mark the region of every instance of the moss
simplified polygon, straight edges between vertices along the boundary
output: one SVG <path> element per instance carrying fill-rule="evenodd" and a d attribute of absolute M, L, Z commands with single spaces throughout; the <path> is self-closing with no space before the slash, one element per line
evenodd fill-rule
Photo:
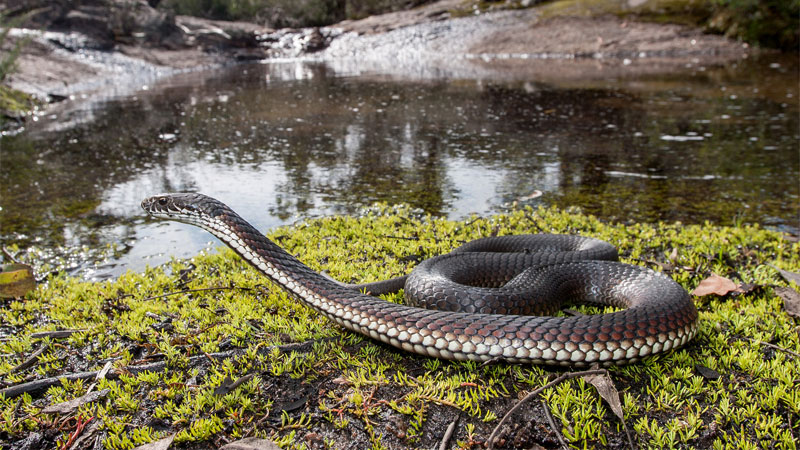
<path fill-rule="evenodd" d="M 345 331 L 290 298 L 228 250 L 223 250 L 96 284 L 55 275 L 24 300 L 5 301 L 0 311 L 6 337 L 0 344 L 0 379 L 7 384 L 86 370 L 97 370 L 110 360 L 117 368 L 166 360 L 166 368 L 99 381 L 97 388 L 111 390 L 106 400 L 82 407 L 80 414 L 101 421 L 107 447 L 126 449 L 176 433 L 176 441 L 200 446 L 248 436 L 268 437 L 285 448 L 322 447 L 392 448 L 437 446 L 446 426 L 460 416 L 452 442 L 466 448 L 482 445 L 500 418 L 522 395 L 547 383 L 556 370 L 535 366 L 502 364 L 482 366 L 473 362 L 450 362 L 408 354 Z M 502 215 L 451 221 L 414 213 L 407 208 L 378 206 L 359 217 L 326 217 L 271 231 L 271 238 L 314 268 L 346 281 L 372 281 L 408 272 L 420 260 L 450 250 L 461 242 L 483 236 L 541 232 L 580 233 L 616 244 L 625 262 L 667 267 L 672 278 L 691 290 L 712 271 L 762 288 L 734 297 L 696 299 L 701 321 L 699 335 L 687 347 L 609 371 L 621 394 L 626 425 L 640 448 L 796 448 L 800 402 L 796 385 L 800 370 L 797 358 L 758 344 L 764 341 L 796 352 L 800 351 L 797 323 L 786 314 L 770 286 L 785 284 L 767 263 L 792 271 L 800 270 L 800 245 L 758 226 L 725 227 L 674 223 L 616 225 L 562 209 L 518 209 Z M 626 448 L 625 430 L 591 386 L 576 378 L 542 394 L 566 440 L 574 447 Z M 0 399 L 0 441 L 5 447 L 34 431 L 41 432 L 67 426 L 61 419 L 39 413 L 44 406 L 83 395 L 91 382 L 75 381 L 52 387 L 44 396 Z M 505 447 L 556 445 L 536 401 L 520 413 L 505 434 Z M 82 330 L 66 339 L 50 342 L 38 365 L 16 374 L 9 371 L 42 344 L 29 336 L 32 332 L 66 328 Z M 697 370 L 698 364 L 720 373 L 719 379 L 708 379 Z M 227 359 L 211 358 L 219 351 L 231 352 Z"/>
<path fill-rule="evenodd" d="M 12 89 L 0 83 L 0 117 L 5 116 L 15 118 L 20 118 L 34 111 L 39 106 L 39 102 L 29 95 L 23 92 Z"/>

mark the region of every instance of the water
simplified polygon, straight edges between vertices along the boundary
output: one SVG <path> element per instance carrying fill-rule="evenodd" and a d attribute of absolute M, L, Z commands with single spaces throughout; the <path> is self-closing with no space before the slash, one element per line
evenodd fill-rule
<path fill-rule="evenodd" d="M 614 222 L 667 221 L 730 223 L 756 222 L 797 233 L 800 210 L 797 66 L 783 59 L 768 58 L 717 68 L 695 66 L 667 74 L 640 73 L 576 80 L 540 79 L 526 71 L 496 80 L 428 76 L 414 79 L 340 71 L 320 63 L 296 62 L 243 66 L 178 76 L 157 84 L 139 87 L 132 94 L 92 103 L 72 102 L 40 118 L 19 135 L 0 137 L 0 239 L 3 246 L 33 247 L 37 259 L 67 258 L 61 264 L 72 273 L 92 278 L 103 278 L 161 263 L 172 257 L 189 257 L 215 244 L 209 234 L 186 225 L 147 220 L 138 205 L 145 196 L 165 191 L 197 191 L 222 199 L 263 230 L 311 216 L 355 213 L 375 202 L 406 203 L 430 213 L 455 218 L 500 211 L 513 204 L 572 206 Z"/>

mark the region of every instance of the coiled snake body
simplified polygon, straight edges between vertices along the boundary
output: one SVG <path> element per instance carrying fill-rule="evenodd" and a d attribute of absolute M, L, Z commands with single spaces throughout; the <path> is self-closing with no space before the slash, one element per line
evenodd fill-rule
<path fill-rule="evenodd" d="M 409 352 L 448 359 L 485 361 L 497 359 L 513 362 L 575 366 L 624 364 L 683 345 L 697 333 L 697 312 L 687 292 L 667 276 L 642 267 L 616 262 L 617 251 L 607 243 L 585 237 L 562 235 L 533 235 L 486 238 L 467 243 L 452 253 L 424 261 L 409 276 L 363 285 L 344 285 L 314 271 L 272 242 L 224 204 L 202 194 L 161 194 L 144 200 L 141 205 L 150 215 L 200 226 L 215 235 L 261 272 L 306 304 L 342 326 Z M 621 311 L 606 314 L 566 317 L 532 316 L 522 314 L 549 314 L 558 310 L 566 300 L 624 307 Z M 392 303 L 360 292 L 363 288 L 373 293 L 396 290 L 404 285 L 407 303 L 439 308 L 435 310 Z"/>

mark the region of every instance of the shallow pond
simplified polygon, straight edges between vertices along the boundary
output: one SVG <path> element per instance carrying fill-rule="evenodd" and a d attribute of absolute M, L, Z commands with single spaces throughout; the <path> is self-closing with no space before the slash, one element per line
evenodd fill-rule
<path fill-rule="evenodd" d="M 338 72 L 322 63 L 297 62 L 239 66 L 208 72 L 183 75 L 100 101 L 72 103 L 38 119 L 19 135 L 0 137 L 0 237 L 3 246 L 36 247 L 41 257 L 73 255 L 66 265 L 72 272 L 97 279 L 196 253 L 213 241 L 209 234 L 186 225 L 149 221 L 138 206 L 143 197 L 163 191 L 198 191 L 222 199 L 263 230 L 308 216 L 357 213 L 375 202 L 406 203 L 425 212 L 456 218 L 498 211 L 516 204 L 571 206 L 612 221 L 757 222 L 797 233 L 800 210 L 797 66 L 790 61 L 764 58 L 716 68 L 696 66 L 663 75 L 634 75 L 561 82 L 524 76 L 495 81 L 428 77 L 424 80 Z M 96 251 L 111 258 L 98 267 Z"/>

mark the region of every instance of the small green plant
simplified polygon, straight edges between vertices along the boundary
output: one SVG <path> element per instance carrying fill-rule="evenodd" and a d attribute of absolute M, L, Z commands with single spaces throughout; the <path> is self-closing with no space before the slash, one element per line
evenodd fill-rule
<path fill-rule="evenodd" d="M 465 449 L 481 446 L 505 413 L 529 392 L 550 382 L 558 372 L 549 367 L 445 361 L 406 353 L 338 327 L 269 284 L 228 249 L 136 273 L 129 272 L 112 281 L 90 282 L 53 275 L 23 301 L 8 301 L 0 309 L 0 320 L 9 330 L 0 344 L 0 368 L 0 382 L 7 385 L 62 375 L 71 370 L 97 371 L 108 360 L 124 372 L 112 379 L 59 382 L 42 394 L 0 399 L 0 446 L 11 446 L 32 431 L 40 433 L 54 427 L 55 415 L 40 413 L 45 404 L 72 400 L 85 394 L 90 385 L 109 392 L 104 400 L 82 406 L 79 413 L 103 424 L 106 448 L 127 449 L 173 434 L 185 445 L 209 445 L 223 437 L 266 437 L 288 449 L 308 435 L 323 435 L 333 448 L 351 443 L 360 448 L 427 448 L 440 445 L 433 431 L 461 417 L 452 441 Z M 726 227 L 679 224 L 609 224 L 588 216 L 552 208 L 524 208 L 496 216 L 459 222 L 414 214 L 407 208 L 379 207 L 360 217 L 325 217 L 272 231 L 273 238 L 316 270 L 327 269 L 334 278 L 362 283 L 410 271 L 405 255 L 443 253 L 465 241 L 492 234 L 520 234 L 540 230 L 579 233 L 616 243 L 625 262 L 643 264 L 665 258 L 677 247 L 680 264 L 668 274 L 690 291 L 713 270 L 725 275 L 735 272 L 744 281 L 764 288 L 736 296 L 695 298 L 701 319 L 698 336 L 685 347 L 628 366 L 608 368 L 620 393 L 627 428 L 639 448 L 794 448 L 800 403 L 800 364 L 792 355 L 760 345 L 767 342 L 796 353 L 800 348 L 795 321 L 783 311 L 782 301 L 769 286 L 786 284 L 769 264 L 794 272 L 800 271 L 800 244 L 757 226 Z M 576 378 L 541 393 L 563 437 L 575 448 L 605 448 L 625 437 L 620 423 L 591 384 Z M 82 330 L 64 339 L 33 339 L 31 332 L 69 328 Z M 46 342 L 48 347 L 34 367 L 17 373 L 10 370 Z M 541 421 L 541 406 L 534 402 L 513 420 L 529 423 Z M 186 270 L 192 272 L 188 287 L 198 291 L 165 296 L 175 290 Z M 539 425 L 524 428 L 536 441 L 547 437 Z M 229 392 L 219 394 L 217 388 L 252 375 Z M 721 375 L 709 380 L 697 371 L 701 365 Z M 162 366 L 125 374 L 134 366 L 158 363 Z M 218 360 L 213 354 L 226 350 L 232 353 Z M 389 239 L 385 236 L 403 236 L 414 239 Z M 82 356 L 65 360 L 65 354 Z"/>
<path fill-rule="evenodd" d="M 9 74 L 13 71 L 22 48 L 27 41 L 27 39 L 20 39 L 15 42 L 10 51 L 6 54 L 0 55 L 0 83 L 4 81 Z M 12 28 L 19 26 L 21 19 L 7 20 L 3 14 L 0 14 L 0 49 L 5 46 Z"/>
<path fill-rule="evenodd" d="M 710 22 L 710 26 L 723 32 L 729 36 L 741 39 L 745 41 L 763 46 L 788 50 L 796 50 L 800 44 L 800 0 L 714 0 L 715 12 Z"/>
<path fill-rule="evenodd" d="M 6 114 L 0 114 L 0 125 L 4 115 L 21 115 L 32 109 L 36 106 L 35 100 L 30 96 L 24 93 L 10 88 L 4 84 L 7 77 L 15 70 L 19 56 L 24 46 L 29 42 L 30 38 L 27 37 L 18 39 L 12 45 L 8 45 L 9 35 L 12 29 L 19 26 L 27 19 L 28 15 L 23 15 L 12 19 L 8 19 L 2 14 L 0 14 L 0 49 L 11 47 L 9 51 L 0 52 L 0 111 Z"/>

